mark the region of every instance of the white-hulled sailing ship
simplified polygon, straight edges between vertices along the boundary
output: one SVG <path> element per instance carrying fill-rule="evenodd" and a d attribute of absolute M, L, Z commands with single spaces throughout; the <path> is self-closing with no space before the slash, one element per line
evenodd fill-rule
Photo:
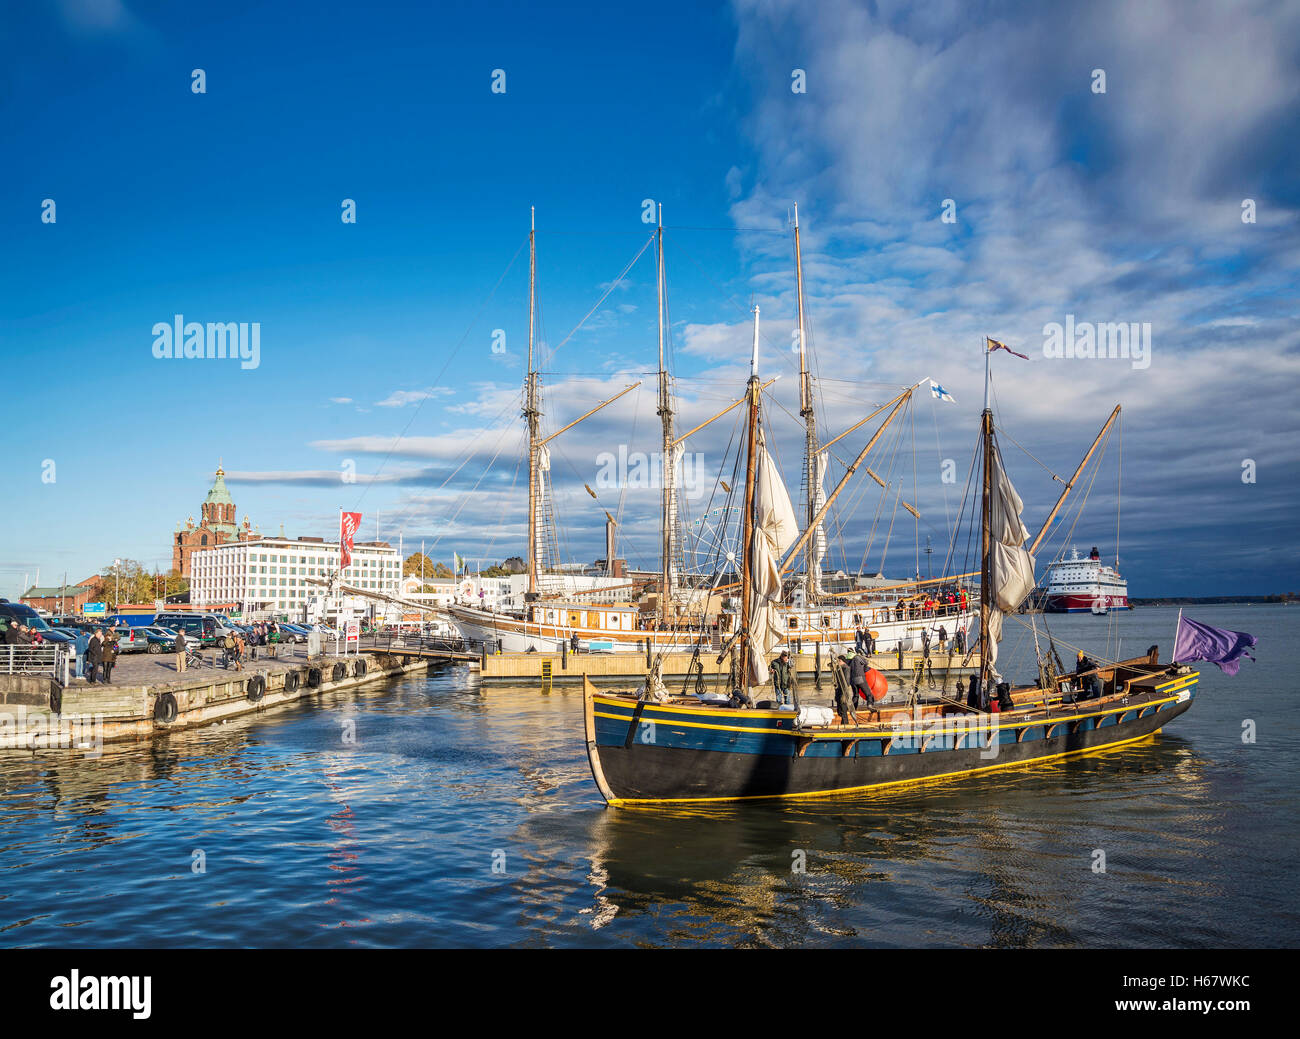
<path fill-rule="evenodd" d="M 530 227 L 529 344 L 523 415 L 528 427 L 529 499 L 527 590 L 522 610 L 495 610 L 462 602 L 448 608 L 449 616 L 464 636 L 497 645 L 504 652 L 557 652 L 565 645 L 619 652 L 660 652 L 697 647 L 719 650 L 735 639 L 741 619 L 731 606 L 738 580 L 736 559 L 727 559 L 712 581 L 687 581 L 680 572 L 682 529 L 677 491 L 681 459 L 687 439 L 745 402 L 738 400 L 679 437 L 674 428 L 675 410 L 665 358 L 665 287 L 662 213 L 655 230 L 658 346 L 658 414 L 661 420 L 661 572 L 652 610 L 614 600 L 615 583 L 576 592 L 560 574 L 545 573 L 546 519 L 553 519 L 548 491 L 549 445 L 559 435 L 631 390 L 632 385 L 547 438 L 540 435 L 541 377 L 535 366 L 536 260 L 535 227 Z M 794 225 L 800 368 L 800 416 L 805 424 L 804 469 L 805 568 L 802 575 L 791 575 L 789 562 L 775 577 L 773 637 L 803 653 L 839 652 L 869 634 L 877 652 L 920 649 L 925 639 L 968 637 L 975 615 L 966 574 L 950 580 L 913 581 L 844 594 L 827 594 L 822 585 L 822 562 L 827 551 L 824 516 L 845 482 L 828 498 L 824 488 L 831 448 L 877 416 L 889 412 L 849 470 L 850 476 L 912 398 L 915 387 L 908 388 L 824 445 L 818 443 L 811 372 L 807 360 L 800 233 L 796 208 Z M 883 489 L 886 483 L 869 467 L 865 470 Z M 919 517 L 914 507 L 904 501 L 901 506 Z"/>

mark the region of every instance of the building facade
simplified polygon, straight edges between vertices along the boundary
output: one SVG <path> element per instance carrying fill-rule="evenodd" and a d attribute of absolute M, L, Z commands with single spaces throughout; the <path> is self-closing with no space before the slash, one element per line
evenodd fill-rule
<path fill-rule="evenodd" d="M 191 577 L 191 560 L 196 551 L 226 544 L 247 542 L 259 536 L 245 515 L 241 525 L 237 525 L 235 504 L 224 482 L 224 470 L 219 464 L 212 487 L 201 506 L 199 522 L 196 526 L 192 514 L 183 528 L 179 524 L 173 536 L 172 551 L 172 569 L 183 576 Z"/>
<path fill-rule="evenodd" d="M 293 539 L 272 537 L 197 549 L 193 552 L 190 578 L 191 604 L 196 608 L 231 603 L 239 604 L 245 616 L 263 615 L 315 621 L 336 619 L 341 605 L 343 613 L 360 616 L 375 608 L 375 617 L 389 613 L 386 607 L 362 596 L 344 596 L 341 602 L 327 600 L 326 586 L 322 582 L 338 569 L 339 543 L 308 537 Z M 342 574 L 341 583 L 381 595 L 399 595 L 401 560 L 396 550 L 384 542 L 356 542 L 351 564 Z"/>

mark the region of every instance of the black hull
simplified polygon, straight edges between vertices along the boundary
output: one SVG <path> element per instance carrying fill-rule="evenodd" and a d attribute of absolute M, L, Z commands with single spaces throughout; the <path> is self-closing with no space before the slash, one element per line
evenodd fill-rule
<path fill-rule="evenodd" d="M 1188 709 L 1190 699 L 1142 717 L 1098 728 L 1013 744 L 1000 744 L 995 757 L 976 748 L 856 757 L 837 757 L 734 753 L 659 746 L 633 742 L 630 746 L 599 746 L 597 764 L 614 803 L 644 801 L 721 800 L 825 794 L 988 771 L 1103 749 L 1148 737 Z"/>

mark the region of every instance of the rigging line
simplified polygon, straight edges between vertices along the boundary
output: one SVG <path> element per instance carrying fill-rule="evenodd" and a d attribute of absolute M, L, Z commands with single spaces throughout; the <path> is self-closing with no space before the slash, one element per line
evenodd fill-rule
<path fill-rule="evenodd" d="M 1061 552 L 1062 556 L 1066 544 L 1072 541 L 1075 528 L 1081 517 L 1101 468 L 1101 463 L 1104 459 L 1110 433 L 1100 447 L 1101 453 L 1097 460 L 1097 464 L 1092 470 L 1087 487 L 1073 509 L 1074 517 L 1069 530 L 1062 542 Z"/>
<path fill-rule="evenodd" d="M 916 441 L 916 423 L 915 419 L 916 409 L 909 409 L 910 415 L 909 427 L 911 435 L 912 451 L 913 482 L 914 488 L 913 492 L 914 502 L 919 504 Z M 919 528 L 920 518 L 917 514 L 913 517 L 914 527 L 914 536 L 915 570 L 918 580 L 920 579 L 919 557 L 920 553 L 919 540 Z"/>
<path fill-rule="evenodd" d="M 445 529 L 435 537 L 432 544 L 436 546 L 450 527 L 457 520 L 460 513 L 472 498 L 479 485 L 486 477 L 492 466 L 504 447 L 504 437 L 502 445 L 498 450 L 471 489 L 463 497 L 455 513 L 451 516 Z"/>
<path fill-rule="evenodd" d="M 505 523 L 508 514 L 506 510 L 502 509 L 498 518 L 496 527 L 485 551 L 490 557 L 501 534 L 501 530 Z M 524 461 L 523 452 L 517 452 L 517 459 L 507 497 L 513 497 L 513 493 L 517 485 L 519 475 Z M 522 448 L 526 431 L 520 429 L 516 441 L 517 445 Z"/>
<path fill-rule="evenodd" d="M 951 531 L 951 518 L 949 504 L 949 498 L 946 490 L 947 484 L 943 478 L 943 455 L 937 418 L 939 402 L 931 397 L 931 407 L 936 439 L 936 453 L 940 466 L 940 483 L 944 499 L 945 509 L 945 531 Z"/>
<path fill-rule="evenodd" d="M 945 559 L 944 568 L 945 573 L 955 572 L 956 545 L 963 522 L 967 499 L 970 492 L 974 469 L 978 451 L 974 451 L 971 456 L 971 461 L 961 497 L 959 501 L 959 511 L 957 523 L 952 529 L 949 541 L 948 555 Z M 963 566 L 963 570 L 969 569 Z"/>
<path fill-rule="evenodd" d="M 689 225 L 672 225 L 664 224 L 664 230 L 739 233 L 764 233 L 788 235 L 788 231 L 783 228 L 735 227 L 724 227 Z"/>
<path fill-rule="evenodd" d="M 436 377 L 430 389 L 438 387 L 443 377 L 486 308 L 490 304 L 524 248 L 526 241 L 521 243 L 500 276 L 486 299 L 482 302 Z M 376 471 L 376 475 L 383 471 L 397 447 L 418 416 L 424 404 L 430 398 L 426 396 L 418 401 L 412 414 L 401 434 L 396 438 Z M 360 506 L 372 484 L 367 484 L 356 499 L 356 506 Z"/>
<path fill-rule="evenodd" d="M 599 308 L 632 269 L 648 247 L 653 243 L 655 236 L 652 232 L 647 238 L 640 249 L 587 313 L 561 341 L 552 349 L 548 351 L 548 358 L 553 358 L 564 345 L 579 331 L 582 326 Z"/>
<path fill-rule="evenodd" d="M 998 425 L 998 429 L 999 433 L 1011 441 L 1016 447 L 1033 460 L 1045 471 L 1049 473 L 1054 481 L 1064 483 L 1064 481 L 1048 466 L 1030 452 L 1022 445 L 1006 430 L 1005 426 Z"/>
<path fill-rule="evenodd" d="M 1123 416 L 1121 415 L 1117 427 L 1119 425 L 1117 443 L 1117 487 L 1116 518 L 1116 537 L 1115 564 L 1117 571 L 1119 566 L 1120 526 L 1120 510 L 1122 498 L 1122 436 L 1123 432 L 1122 425 Z"/>
<path fill-rule="evenodd" d="M 464 450 L 464 456 L 460 464 L 430 493 L 436 493 L 446 488 L 447 484 L 456 477 L 475 455 L 474 449 L 479 440 L 494 428 L 496 424 L 508 410 L 518 407 L 523 392 L 519 392 L 499 411 L 488 424 L 480 429 Z M 395 519 L 390 520 L 390 525 L 409 519 L 423 502 L 413 502 L 403 510 L 399 510 Z M 504 429 L 500 431 L 502 439 L 508 430 Z"/>

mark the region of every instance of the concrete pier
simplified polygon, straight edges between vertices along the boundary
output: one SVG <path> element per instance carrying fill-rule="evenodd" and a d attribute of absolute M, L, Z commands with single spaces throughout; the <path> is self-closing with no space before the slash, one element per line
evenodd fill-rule
<path fill-rule="evenodd" d="M 0 675 L 0 749 L 68 748 L 88 752 L 103 743 L 144 738 L 173 729 L 181 729 L 271 709 L 325 692 L 350 688 L 428 669 L 430 662 L 379 652 L 365 652 L 344 657 L 292 655 L 260 659 L 239 671 L 207 666 L 177 674 L 169 656 L 165 663 L 155 658 L 125 661 L 135 667 L 115 667 L 113 685 L 78 681 L 64 689 L 48 677 Z M 132 683 L 132 672 L 142 673 L 149 667 L 148 681 Z"/>

